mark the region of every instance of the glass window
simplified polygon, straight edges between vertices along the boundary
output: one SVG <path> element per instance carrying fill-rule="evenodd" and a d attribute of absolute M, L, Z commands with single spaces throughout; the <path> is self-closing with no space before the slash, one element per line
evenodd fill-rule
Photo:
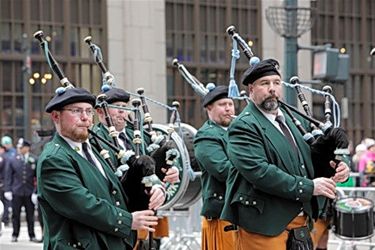
<path fill-rule="evenodd" d="M 15 91 L 18 92 L 23 92 L 24 86 L 25 83 L 28 79 L 25 79 L 25 82 L 23 80 L 23 75 L 24 73 L 22 69 L 22 63 L 14 63 L 15 67 L 15 72 L 14 77 L 15 75 Z M 25 76 L 27 78 L 26 73 Z"/>
<path fill-rule="evenodd" d="M 65 48 L 63 47 L 65 42 L 64 37 L 64 28 L 59 26 L 55 26 L 57 27 L 54 27 L 54 31 L 52 32 L 54 48 L 54 54 L 59 55 L 63 55 L 64 53 L 63 49 Z"/>
<path fill-rule="evenodd" d="M 90 54 L 89 54 L 90 52 L 87 47 L 87 43 L 84 42 L 84 38 L 91 34 L 88 28 L 81 28 L 78 43 L 80 47 L 80 56 L 84 58 L 89 58 Z"/>
<path fill-rule="evenodd" d="M 13 26 L 13 41 L 14 51 L 20 53 L 22 52 L 22 49 L 26 49 L 21 47 L 24 46 L 30 46 L 27 44 L 21 45 L 24 43 L 29 43 L 29 39 L 25 38 L 23 38 L 23 33 L 26 37 L 28 35 L 24 34 L 23 27 L 23 25 L 21 24 L 15 23 Z"/>
<path fill-rule="evenodd" d="M 185 61 L 190 62 L 192 62 L 193 61 L 194 51 L 193 52 L 194 38 L 193 40 L 194 35 L 187 34 L 185 37 L 185 50 L 186 52 Z"/>
<path fill-rule="evenodd" d="M 166 35 L 166 46 L 167 60 L 170 60 L 174 58 L 175 57 L 173 47 L 173 39 L 174 35 L 171 35 L 173 34 L 167 32 Z"/>
<path fill-rule="evenodd" d="M 200 31 L 203 32 L 207 32 L 207 10 L 206 6 L 201 6 L 200 9 L 200 14 L 199 12 L 200 18 L 200 22 L 199 20 L 200 26 Z"/>
<path fill-rule="evenodd" d="M 64 4 L 63 6 L 64 1 L 58 0 L 54 0 L 53 4 L 54 22 L 63 23 L 63 12 Z M 71 5 L 72 3 L 73 2 L 79 2 L 77 1 L 70 1 Z"/>
<path fill-rule="evenodd" d="M 183 5 L 181 4 L 176 4 L 175 8 L 175 12 L 176 16 L 174 19 L 175 24 L 175 28 L 178 30 L 183 30 L 184 28 L 184 22 L 183 24 L 184 18 Z"/>
<path fill-rule="evenodd" d="M 39 0 L 30 0 L 30 12 L 31 20 L 38 21 L 40 20 L 41 16 L 40 9 Z"/>
<path fill-rule="evenodd" d="M 102 24 L 102 18 L 103 12 L 106 12 L 102 10 L 106 8 L 106 7 L 101 5 L 102 1 L 100 0 L 93 0 L 92 3 L 92 10 L 93 12 L 91 17 L 93 25 L 98 25 Z"/>
<path fill-rule="evenodd" d="M 22 20 L 24 16 L 23 9 L 24 11 L 23 7 L 23 3 L 22 5 L 23 1 L 21 0 L 14 0 L 12 1 L 13 5 L 13 19 L 18 20 Z"/>
<path fill-rule="evenodd" d="M 7 20 L 11 18 L 10 16 L 11 12 L 10 13 L 11 7 L 11 0 L 1 0 L 0 3 L 0 8 L 1 14 L 0 19 L 3 20 Z"/>
<path fill-rule="evenodd" d="M 1 22 L 0 25 L 1 34 L 0 38 L 1 44 L 1 52 L 5 52 L 10 53 L 11 51 L 11 31 L 10 27 L 11 27 L 10 23 L 5 22 Z"/>
<path fill-rule="evenodd" d="M 23 126 L 24 124 L 24 109 L 23 96 L 18 96 L 20 97 L 16 97 L 16 101 L 15 118 L 16 121 L 15 125 L 18 126 Z"/>
<path fill-rule="evenodd" d="M 201 35 L 200 46 L 200 61 L 203 62 L 207 62 L 207 53 L 208 47 L 208 43 L 207 39 L 208 40 L 206 35 Z"/>
<path fill-rule="evenodd" d="M 4 92 L 8 92 L 12 91 L 12 78 L 13 74 L 12 67 L 12 63 L 10 62 L 3 62 L 2 65 L 2 74 L 3 86 L 3 90 Z"/>
<path fill-rule="evenodd" d="M 9 126 L 7 125 L 12 125 L 14 110 L 13 112 L 12 101 L 12 97 L 10 96 L 4 96 L 3 101 L 4 101 L 3 106 L 3 118 L 2 120 L 3 124 L 1 125 Z"/>
<path fill-rule="evenodd" d="M 209 35 L 208 38 L 209 57 L 209 62 L 216 62 L 216 37 L 211 35 Z"/>
<path fill-rule="evenodd" d="M 186 4 L 185 7 L 186 12 L 185 13 L 186 18 L 185 19 L 186 21 L 184 29 L 188 31 L 193 31 L 194 29 L 194 18 L 193 16 L 194 12 L 193 5 L 189 4 Z"/>
<path fill-rule="evenodd" d="M 79 24 L 79 6 L 78 8 L 79 1 L 77 0 L 73 0 L 75 1 L 69 1 L 70 5 L 70 18 L 72 23 L 75 24 Z"/>
<path fill-rule="evenodd" d="M 41 0 L 42 2 L 41 6 L 42 8 L 42 13 L 41 20 L 46 21 L 52 21 L 51 14 L 52 13 L 51 10 L 51 0 Z"/>
<path fill-rule="evenodd" d="M 174 22 L 173 9 L 173 5 L 167 3 L 166 6 L 166 13 L 168 13 L 168 15 L 166 15 L 166 30 L 170 30 L 174 29 Z"/>
<path fill-rule="evenodd" d="M 89 0 L 81 0 L 81 10 L 85 10 L 83 11 L 81 11 L 80 14 L 82 24 L 88 25 L 89 23 L 90 25 L 90 9 Z"/>
<path fill-rule="evenodd" d="M 90 65 L 86 64 L 82 64 L 81 67 L 81 79 L 77 80 L 78 83 L 79 81 L 79 86 L 88 90 L 92 89 L 91 88 L 91 84 L 90 69 Z"/>
<path fill-rule="evenodd" d="M 75 27 L 72 27 L 71 30 L 70 39 L 71 37 L 70 44 L 70 55 L 73 56 L 78 56 L 79 50 L 79 43 L 80 45 L 79 38 L 79 28 Z"/>

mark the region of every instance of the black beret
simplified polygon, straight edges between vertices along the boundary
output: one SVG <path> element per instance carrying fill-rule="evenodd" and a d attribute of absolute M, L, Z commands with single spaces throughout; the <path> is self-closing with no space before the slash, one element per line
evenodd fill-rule
<path fill-rule="evenodd" d="M 124 90 L 119 88 L 111 88 L 111 89 L 103 93 L 107 96 L 106 101 L 109 104 L 120 101 L 122 102 L 126 102 L 127 103 L 130 99 L 130 94 Z"/>
<path fill-rule="evenodd" d="M 273 75 L 279 75 L 280 77 L 279 66 L 279 62 L 273 59 L 265 59 L 267 60 L 263 60 L 258 63 L 251 66 L 244 73 L 242 77 L 242 84 L 246 85 L 251 84 L 261 77 Z"/>
<path fill-rule="evenodd" d="M 53 98 L 48 102 L 45 108 L 45 112 L 50 113 L 55 110 L 60 110 L 65 106 L 69 104 L 80 102 L 85 102 L 90 104 L 94 106 L 95 104 L 95 100 L 96 100 L 95 96 L 86 90 L 82 88 L 67 88 L 63 89 L 59 89 L 62 91 L 57 91 L 57 92 Z"/>
<path fill-rule="evenodd" d="M 228 87 L 226 86 L 220 85 L 222 86 L 218 86 L 210 90 L 204 97 L 203 102 L 203 106 L 205 107 L 210 104 L 220 99 L 226 98 L 230 98 L 228 96 Z"/>

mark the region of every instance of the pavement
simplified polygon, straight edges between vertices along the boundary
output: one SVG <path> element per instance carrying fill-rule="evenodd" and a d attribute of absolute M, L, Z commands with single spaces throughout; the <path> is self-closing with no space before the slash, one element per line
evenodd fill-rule
<path fill-rule="evenodd" d="M 25 221 L 22 221 L 21 224 L 20 234 L 18 238 L 18 242 L 11 242 L 12 234 L 12 228 L 11 223 L 9 226 L 3 227 L 2 233 L 0 237 L 0 250 L 39 250 L 43 249 L 43 243 L 40 243 L 30 242 L 27 230 L 27 225 Z M 41 239 L 41 229 L 37 221 L 35 224 L 35 231 L 36 237 L 37 239 Z"/>

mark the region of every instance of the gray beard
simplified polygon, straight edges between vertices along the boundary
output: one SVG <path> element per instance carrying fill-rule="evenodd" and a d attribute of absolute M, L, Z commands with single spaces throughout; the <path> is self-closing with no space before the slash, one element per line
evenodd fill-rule
<path fill-rule="evenodd" d="M 263 101 L 260 105 L 261 108 L 268 112 L 277 110 L 279 107 L 279 102 L 271 99 L 267 99 Z"/>

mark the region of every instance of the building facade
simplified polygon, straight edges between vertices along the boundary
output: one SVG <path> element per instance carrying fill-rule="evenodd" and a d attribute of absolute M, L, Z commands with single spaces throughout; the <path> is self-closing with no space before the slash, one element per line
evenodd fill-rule
<path fill-rule="evenodd" d="M 281 5 L 284 1 L 272 0 L 136 0 L 0 0 L 0 119 L 0 135 L 11 135 L 14 139 L 23 136 L 32 140 L 36 130 L 52 128 L 49 117 L 44 114 L 43 108 L 60 84 L 55 75 L 50 79 L 45 76 L 51 73 L 39 44 L 32 36 L 35 31 L 43 30 L 46 38 L 50 41 L 49 46 L 54 56 L 69 79 L 77 86 L 84 87 L 95 93 L 99 92 L 101 84 L 101 73 L 94 61 L 83 38 L 91 34 L 94 43 L 101 47 L 104 61 L 116 79 L 116 85 L 133 93 L 140 87 L 145 88 L 145 95 L 161 103 L 171 105 L 172 101 L 178 100 L 181 106 L 179 110 L 183 122 L 199 127 L 206 118 L 204 111 L 201 106 L 201 99 L 184 80 L 172 64 L 175 57 L 204 84 L 211 82 L 228 86 L 232 44 L 231 38 L 225 33 L 227 26 L 234 25 L 241 36 L 252 45 L 252 49 L 259 58 L 275 57 L 284 67 L 284 40 L 270 28 L 265 16 L 266 9 L 271 6 Z M 358 143 L 363 137 L 375 137 L 374 100 L 374 60 L 368 54 L 371 48 L 375 46 L 375 3 L 370 0 L 297 1 L 299 6 L 316 8 L 315 22 L 312 30 L 299 38 L 298 43 L 304 45 L 320 45 L 329 43 L 338 48 L 345 47 L 350 56 L 351 63 L 350 78 L 345 84 L 332 84 L 336 98 L 342 105 L 343 115 L 342 122 L 354 143 Z M 311 52 L 299 50 L 298 55 L 298 75 L 303 79 L 311 79 Z M 157 123 L 167 123 L 169 114 L 164 107 L 149 101 L 152 116 Z M 319 118 L 323 118 L 323 98 L 313 96 L 313 113 Z M 239 84 L 241 72 L 249 66 L 246 57 L 242 55 L 236 66 L 236 79 Z M 239 112 L 244 104 L 237 103 Z"/>
<path fill-rule="evenodd" d="M 21 137 L 37 140 L 36 130 L 52 129 L 50 118 L 44 113 L 44 107 L 59 86 L 59 81 L 54 74 L 50 80 L 52 74 L 37 40 L 33 38 L 34 31 L 43 30 L 45 39 L 49 42 L 50 50 L 69 80 L 76 86 L 87 88 L 94 92 L 99 92 L 101 80 L 100 73 L 93 61 L 88 48 L 83 40 L 88 35 L 92 35 L 96 43 L 103 47 L 104 54 L 106 53 L 107 35 L 106 1 L 100 0 L 91 1 L 81 0 L 74 1 L 60 0 L 50 0 L 46 1 L 38 0 L 0 0 L 0 7 L 1 12 L 0 21 L 0 28 L 1 32 L 0 41 L 0 135 L 9 135 L 15 139 Z"/>

